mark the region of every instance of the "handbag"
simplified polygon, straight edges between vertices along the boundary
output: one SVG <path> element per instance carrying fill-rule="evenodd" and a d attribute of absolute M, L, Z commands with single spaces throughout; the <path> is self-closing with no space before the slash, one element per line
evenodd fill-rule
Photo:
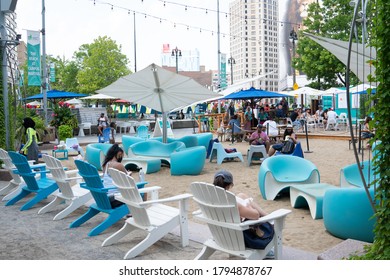
<path fill-rule="evenodd" d="M 293 153 L 295 147 L 295 143 L 293 142 L 294 141 L 290 139 L 286 141 L 283 146 L 281 150 L 281 153 L 285 154 L 289 154 Z"/>
<path fill-rule="evenodd" d="M 243 231 L 245 246 L 249 248 L 256 249 L 265 249 L 267 246 L 272 240 L 274 236 L 274 228 L 272 224 L 268 222 L 263 223 L 255 225 L 244 231 Z"/>

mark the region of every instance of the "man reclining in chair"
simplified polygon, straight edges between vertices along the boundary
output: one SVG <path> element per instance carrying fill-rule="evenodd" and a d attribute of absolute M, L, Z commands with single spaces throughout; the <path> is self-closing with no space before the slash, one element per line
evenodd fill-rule
<path fill-rule="evenodd" d="M 251 134 L 250 138 L 248 139 L 250 145 L 264 145 L 266 149 L 267 154 L 268 153 L 270 146 L 270 140 L 266 132 L 265 133 L 265 128 L 262 124 L 258 124 L 257 126 L 257 130 Z"/>

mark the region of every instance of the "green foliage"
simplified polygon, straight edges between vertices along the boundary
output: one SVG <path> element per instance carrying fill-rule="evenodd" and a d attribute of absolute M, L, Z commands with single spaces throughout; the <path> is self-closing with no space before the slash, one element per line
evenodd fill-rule
<path fill-rule="evenodd" d="M 293 61 L 293 67 L 298 70 L 306 74 L 308 78 L 315 81 L 309 86 L 319 89 L 321 88 L 326 89 L 330 87 L 341 85 L 337 78 L 344 77 L 346 66 L 342 63 L 332 54 L 315 42 L 304 35 L 303 32 L 299 32 L 299 38 L 296 51 L 298 55 Z M 328 0 L 323 0 L 322 5 L 318 5 L 315 1 L 308 6 L 308 17 L 303 22 L 306 32 L 329 38 L 348 41 L 353 9 L 349 4 L 350 0 L 342 0 L 338 1 Z M 350 84 L 356 84 L 356 78 L 354 77 Z"/>
<path fill-rule="evenodd" d="M 390 28 L 388 23 L 390 22 L 390 4 L 388 0 L 376 0 L 371 8 L 372 20 L 373 39 L 371 41 L 378 51 L 377 54 L 377 61 L 375 62 L 376 70 L 376 81 L 378 85 L 375 95 L 371 95 L 371 99 L 375 102 L 375 106 L 372 108 L 375 119 L 374 126 L 376 130 L 375 139 L 381 141 L 381 144 L 377 145 L 378 153 L 374 159 L 376 171 L 379 175 L 377 181 L 376 197 L 377 202 L 375 215 L 377 220 L 375 230 L 375 239 L 373 244 L 366 248 L 368 252 L 364 255 L 359 257 L 353 257 L 353 259 L 390 260 L 390 164 L 389 160 L 390 154 L 390 125 L 389 127 L 390 113 L 389 107 L 390 101 L 390 58 L 388 54 L 390 53 Z"/>
<path fill-rule="evenodd" d="M 50 124 L 52 126 L 56 127 L 57 129 L 62 125 L 67 125 L 71 127 L 72 129 L 78 127 L 78 123 L 77 118 L 72 112 L 68 104 L 63 102 L 58 102 L 53 109 L 53 118 Z"/>
<path fill-rule="evenodd" d="M 58 129 L 59 140 L 66 140 L 66 138 L 72 138 L 73 136 L 73 128 L 71 126 L 67 125 L 60 125 Z"/>
<path fill-rule="evenodd" d="M 115 41 L 105 36 L 94 40 L 93 44 L 85 44 L 80 47 L 78 52 L 75 53 L 76 60 L 78 65 L 79 71 L 77 75 L 77 79 L 79 83 L 79 91 L 83 93 L 91 93 L 112 83 L 117 80 L 117 79 L 130 73 L 129 69 L 127 68 L 128 60 L 121 52 L 121 47 L 117 45 Z"/>

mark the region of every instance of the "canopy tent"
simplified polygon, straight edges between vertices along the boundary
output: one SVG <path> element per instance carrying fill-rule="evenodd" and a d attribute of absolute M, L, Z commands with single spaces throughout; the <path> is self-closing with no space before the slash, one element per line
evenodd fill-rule
<path fill-rule="evenodd" d="M 219 95 L 209 90 L 192 79 L 167 70 L 160 67 L 155 64 L 152 64 L 142 70 L 119 79 L 110 85 L 96 92 L 124 99 L 137 104 L 143 105 L 160 112 L 163 112 L 163 141 L 166 142 L 167 136 L 167 115 L 170 111 L 183 106 L 191 104 L 198 101 L 202 101 L 213 97 L 217 98 Z"/>
<path fill-rule="evenodd" d="M 32 101 L 34 102 L 30 102 L 25 105 L 34 106 L 41 106 L 42 104 L 41 103 L 37 101 Z"/>
<path fill-rule="evenodd" d="M 93 100 L 107 100 L 120 99 L 117 97 L 111 96 L 103 94 L 93 94 L 95 95 L 90 95 L 82 98 L 80 99 Z"/>
<path fill-rule="evenodd" d="M 65 102 L 65 103 L 75 105 L 81 104 L 83 103 L 82 100 L 74 98 L 66 101 Z"/>
<path fill-rule="evenodd" d="M 361 82 L 367 82 L 367 76 L 370 74 L 374 75 L 375 71 L 375 67 L 370 62 L 376 59 L 376 49 L 373 47 L 366 47 L 362 44 L 358 43 L 353 43 L 351 52 L 350 67 L 351 71 L 358 77 Z M 319 44 L 330 52 L 338 58 L 343 64 L 347 65 L 348 53 L 349 42 L 345 41 L 337 40 L 314 35 L 306 32 L 303 34 Z"/>
<path fill-rule="evenodd" d="M 87 96 L 86 94 L 82 94 L 78 93 L 70 92 L 55 90 L 49 90 L 51 91 L 47 91 L 47 99 L 59 99 L 74 98 L 78 98 L 82 97 Z M 43 93 L 41 93 L 39 94 L 25 98 L 24 100 L 43 99 Z"/>

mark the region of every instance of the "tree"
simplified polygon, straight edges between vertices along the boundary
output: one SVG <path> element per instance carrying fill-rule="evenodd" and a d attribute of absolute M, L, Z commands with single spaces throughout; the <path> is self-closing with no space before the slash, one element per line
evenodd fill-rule
<path fill-rule="evenodd" d="M 51 88 L 54 89 L 73 92 L 78 92 L 79 88 L 79 85 L 77 81 L 77 75 L 79 71 L 78 65 L 77 65 L 76 61 L 72 60 L 71 61 L 63 59 L 59 57 L 55 58 L 49 58 L 50 63 L 55 63 L 55 82 L 51 82 Z"/>
<path fill-rule="evenodd" d="M 307 75 L 308 79 L 315 80 L 310 86 L 318 89 L 322 88 L 325 89 L 330 87 L 339 85 L 338 79 L 344 83 L 343 78 L 345 74 L 346 66 L 338 60 L 335 56 L 315 42 L 307 37 L 300 30 L 299 35 L 299 39 L 297 47 L 297 51 L 298 57 L 293 59 L 293 68 L 299 70 Z M 350 29 L 350 23 L 352 19 L 353 9 L 349 4 L 350 0 L 343 0 L 337 1 L 327 0 L 323 0 L 321 6 L 317 3 L 311 3 L 308 7 L 308 16 L 303 20 L 304 30 L 306 32 L 333 39 L 348 41 Z"/>
<path fill-rule="evenodd" d="M 93 44 L 83 44 L 75 54 L 76 62 L 79 69 L 77 75 L 77 79 L 79 86 L 79 92 L 86 93 L 92 93 L 112 83 L 122 76 L 128 75 L 130 71 L 127 66 L 129 60 L 121 52 L 121 47 L 116 44 L 116 42 L 106 36 L 94 40 Z"/>

